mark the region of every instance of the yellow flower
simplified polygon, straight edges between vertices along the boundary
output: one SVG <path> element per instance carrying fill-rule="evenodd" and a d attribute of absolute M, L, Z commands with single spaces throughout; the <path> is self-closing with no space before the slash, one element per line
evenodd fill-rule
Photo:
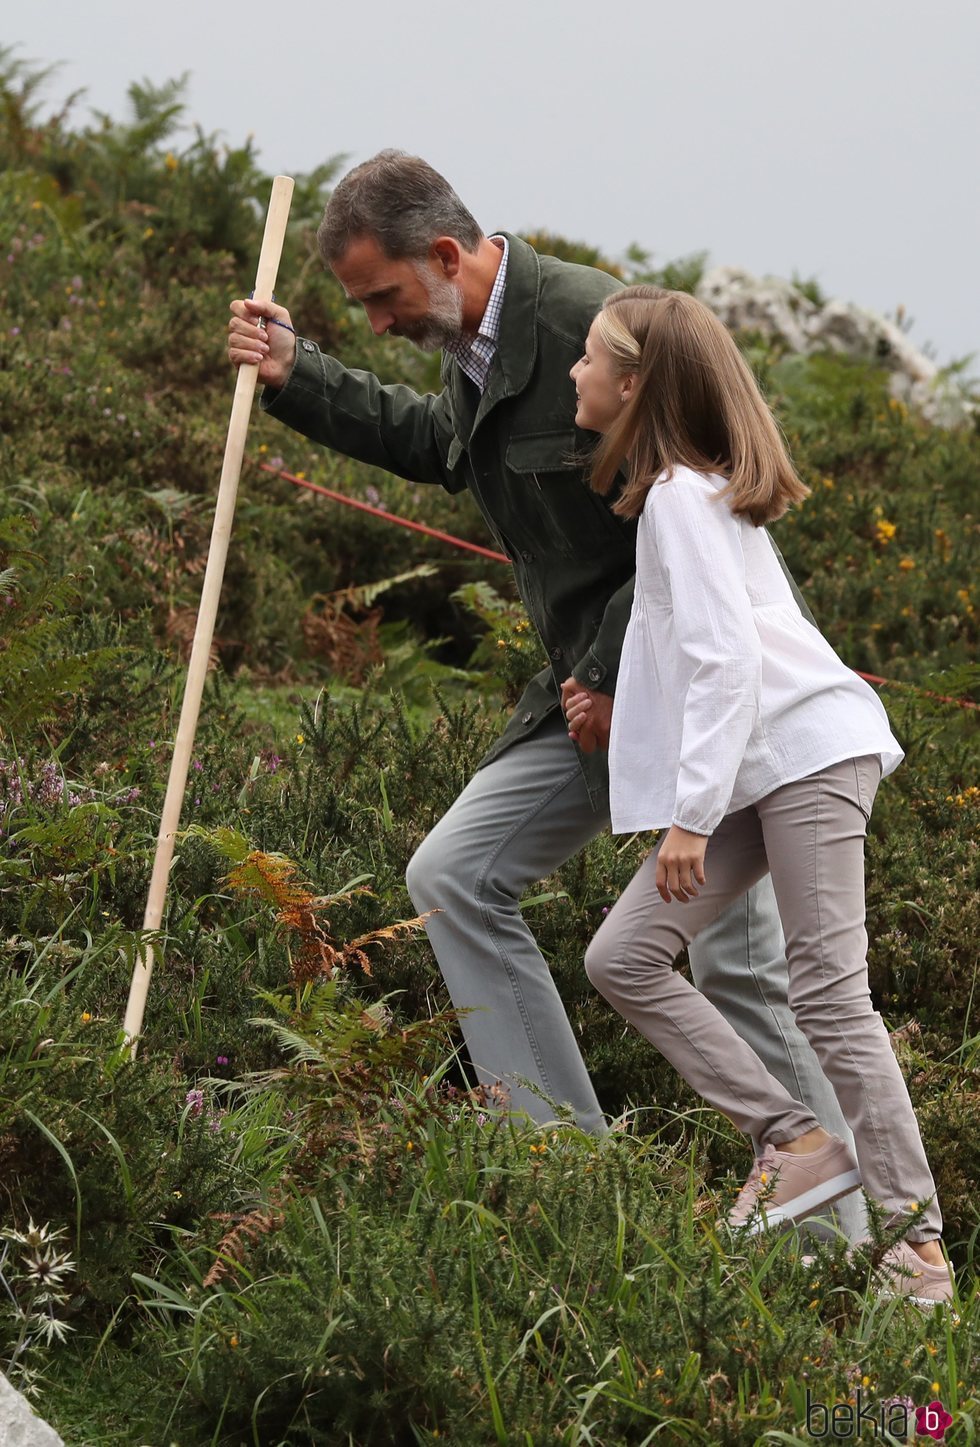
<path fill-rule="evenodd" d="M 260 454 L 265 454 L 268 450 L 268 445 L 263 443 L 259 445 L 258 450 Z"/>
<path fill-rule="evenodd" d="M 154 227 L 148 226 L 143 233 L 143 239 L 146 240 L 152 238 L 155 233 Z"/>
<path fill-rule="evenodd" d="M 413 1151 L 415 1148 L 414 1142 L 408 1141 L 405 1147 L 407 1151 Z"/>
<path fill-rule="evenodd" d="M 297 733 L 295 736 L 295 740 L 298 745 L 301 745 L 305 743 L 305 736 L 301 733 Z"/>
<path fill-rule="evenodd" d="M 900 559 L 898 567 L 904 571 L 910 571 L 916 568 L 916 561 L 912 558 L 907 556 Z"/>
<path fill-rule="evenodd" d="M 880 518 L 875 524 L 875 528 L 876 540 L 883 545 L 887 544 L 895 535 L 897 531 L 897 525 L 884 518 Z"/>
<path fill-rule="evenodd" d="M 86 1011 L 82 1013 L 81 1018 L 82 1023 L 89 1023 L 93 1018 L 90 1012 Z"/>
<path fill-rule="evenodd" d="M 825 476 L 822 480 L 822 483 L 825 489 L 832 490 L 835 488 L 835 482 L 833 478 L 829 476 Z"/>
<path fill-rule="evenodd" d="M 237 1333 L 233 1333 L 229 1339 L 229 1344 L 232 1349 L 237 1349 L 239 1345 L 239 1338 Z"/>
<path fill-rule="evenodd" d="M 179 162 L 172 152 L 168 152 L 165 158 L 164 162 L 166 169 L 172 172 L 176 170 L 178 167 Z"/>

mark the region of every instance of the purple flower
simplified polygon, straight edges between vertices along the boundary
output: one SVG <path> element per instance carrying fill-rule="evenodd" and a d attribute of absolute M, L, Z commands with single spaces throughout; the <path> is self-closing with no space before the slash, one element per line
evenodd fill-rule
<path fill-rule="evenodd" d="M 201 1115 L 203 1108 L 204 1099 L 203 1092 L 199 1089 L 193 1089 L 188 1091 L 185 1097 L 185 1103 L 190 1109 L 191 1114 L 196 1117 Z"/>
<path fill-rule="evenodd" d="M 227 1066 L 229 1063 L 228 1057 L 220 1054 L 215 1057 L 217 1066 Z"/>

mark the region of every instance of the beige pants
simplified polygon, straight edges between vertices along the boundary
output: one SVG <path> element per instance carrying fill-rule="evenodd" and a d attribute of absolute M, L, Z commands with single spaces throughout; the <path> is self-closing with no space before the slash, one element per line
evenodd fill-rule
<path fill-rule="evenodd" d="M 852 1130 L 865 1191 L 893 1217 L 905 1213 L 911 1201 L 932 1203 L 913 1237 L 924 1241 L 941 1235 L 942 1222 L 914 1111 L 880 1015 L 873 1009 L 868 983 L 864 888 L 864 838 L 881 770 L 877 756 L 845 761 L 779 789 L 753 805 L 727 816 L 709 840 L 705 860 L 706 883 L 695 900 L 664 904 L 655 887 L 656 853 L 647 858 L 601 927 L 586 954 L 586 973 L 605 998 L 654 1044 L 703 1098 L 759 1143 L 789 1141 L 821 1122 L 782 1086 L 712 1004 L 672 966 L 682 949 L 735 899 L 769 871 L 783 925 L 789 974 L 789 1001 L 797 1023 L 813 1049 Z"/>

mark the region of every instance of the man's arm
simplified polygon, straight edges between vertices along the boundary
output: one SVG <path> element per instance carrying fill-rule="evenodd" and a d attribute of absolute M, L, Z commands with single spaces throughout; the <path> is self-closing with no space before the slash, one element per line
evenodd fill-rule
<path fill-rule="evenodd" d="M 258 379 L 266 388 L 261 399 L 261 408 L 313 441 L 412 481 L 438 483 L 453 492 L 462 490 L 466 481 L 449 457 L 454 435 L 449 402 L 445 394 L 420 396 L 404 385 L 383 386 L 372 373 L 352 370 L 294 333 L 288 310 L 275 304 L 246 301 L 233 302 L 228 345 L 229 358 L 234 365 L 259 365 Z M 266 327 L 259 328 L 260 317 L 266 319 Z"/>
<path fill-rule="evenodd" d="M 572 731 L 575 741 L 585 753 L 608 748 L 614 694 L 625 633 L 632 607 L 634 581 L 632 577 L 612 595 L 607 604 L 596 637 L 587 653 L 575 664 L 571 675 L 561 686 L 561 705 L 566 712 L 572 696 L 587 696 L 589 700 L 588 721 Z"/>

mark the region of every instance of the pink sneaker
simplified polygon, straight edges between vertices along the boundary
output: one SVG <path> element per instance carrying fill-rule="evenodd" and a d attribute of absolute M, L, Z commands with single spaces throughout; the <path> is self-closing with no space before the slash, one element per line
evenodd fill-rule
<path fill-rule="evenodd" d="M 925 1262 L 912 1248 L 907 1241 L 902 1240 L 886 1252 L 878 1268 L 877 1279 L 881 1296 L 902 1297 L 921 1307 L 929 1308 L 938 1303 L 947 1304 L 953 1300 L 953 1276 L 947 1264 L 935 1265 Z"/>
<path fill-rule="evenodd" d="M 752 1235 L 809 1215 L 861 1186 L 860 1172 L 848 1147 L 838 1137 L 833 1137 L 816 1152 L 797 1154 L 778 1150 L 770 1144 L 763 1149 L 728 1216 L 728 1225 L 734 1228 L 746 1228 Z"/>

